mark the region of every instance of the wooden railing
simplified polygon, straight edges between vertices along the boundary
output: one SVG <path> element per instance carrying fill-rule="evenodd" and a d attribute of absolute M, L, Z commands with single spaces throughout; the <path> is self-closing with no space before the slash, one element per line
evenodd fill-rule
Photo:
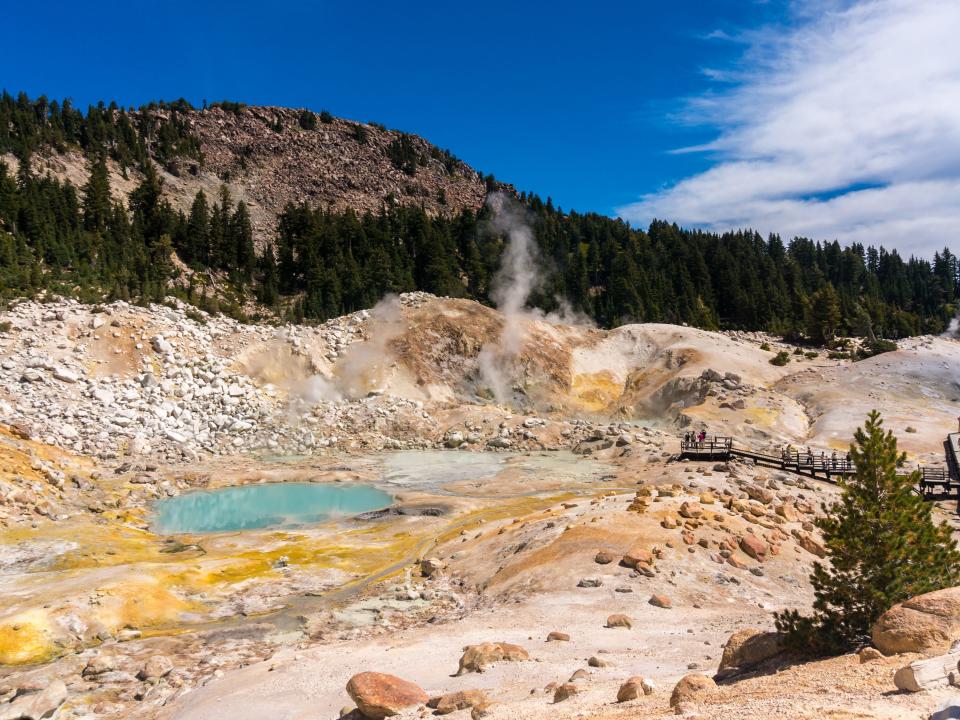
<path fill-rule="evenodd" d="M 693 459 L 727 459 L 737 457 L 749 459 L 759 464 L 778 468 L 801 475 L 829 481 L 855 474 L 856 467 L 846 454 L 842 455 L 819 453 L 807 450 L 784 449 L 780 454 L 765 453 L 743 448 L 734 447 L 734 438 L 727 436 L 706 437 L 702 441 L 684 436 L 681 440 L 681 456 Z M 950 434 L 945 444 L 947 467 L 920 467 L 920 477 L 917 489 L 926 499 L 960 498 L 960 433 Z"/>
<path fill-rule="evenodd" d="M 681 452 L 686 454 L 719 455 L 729 454 L 732 448 L 733 438 L 724 436 L 716 436 L 712 437 L 708 437 L 701 441 L 695 439 L 689 440 L 684 437 L 681 441 Z"/>

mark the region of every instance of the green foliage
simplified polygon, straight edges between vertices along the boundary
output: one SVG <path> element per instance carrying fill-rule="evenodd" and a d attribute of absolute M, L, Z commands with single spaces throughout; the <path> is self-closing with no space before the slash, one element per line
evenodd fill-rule
<path fill-rule="evenodd" d="M 368 133 L 365 127 L 361 124 L 358 123 L 353 126 L 352 138 L 359 144 L 364 145 L 368 142 Z"/>
<path fill-rule="evenodd" d="M 804 617 L 794 610 L 777 615 L 777 629 L 786 634 L 786 645 L 795 650 L 820 654 L 844 652 L 868 641 L 871 624 L 891 606 L 911 597 L 960 583 L 960 556 L 948 524 L 934 524 L 931 505 L 915 492 L 920 471 L 901 474 L 905 460 L 891 431 L 884 432 L 879 412 L 873 411 L 856 434 L 849 453 L 857 473 L 842 483 L 842 499 L 828 507 L 816 523 L 823 534 L 829 565 L 816 563 L 811 579 L 816 597 L 813 616 Z"/>
<path fill-rule="evenodd" d="M 841 313 L 838 296 L 832 285 L 828 283 L 815 292 L 811 298 L 808 319 L 807 335 L 815 342 L 823 344 L 833 339 L 840 324 L 841 318 Z"/>
<path fill-rule="evenodd" d="M 398 137 L 391 141 L 387 147 L 386 153 L 394 167 L 408 175 L 413 176 L 416 172 L 418 166 L 427 164 L 428 159 L 418 151 L 411 135 L 402 132 Z"/>
<path fill-rule="evenodd" d="M 317 126 L 317 118 L 315 114 L 308 110 L 302 110 L 298 117 L 298 122 L 300 127 L 305 130 L 314 130 Z"/>
<path fill-rule="evenodd" d="M 246 104 L 241 102 L 235 102 L 224 100 L 222 101 L 211 104 L 210 107 L 218 107 L 226 111 L 238 116 L 242 114 L 246 108 Z"/>
<path fill-rule="evenodd" d="M 5 333 L 9 332 L 12 328 L 12 323 L 9 321 L 0 321 L 0 333 Z"/>
<path fill-rule="evenodd" d="M 770 351 L 771 347 L 769 343 L 768 342 L 764 342 L 760 345 L 760 349 L 764 351 Z"/>
<path fill-rule="evenodd" d="M 124 172 L 131 167 L 142 167 L 151 156 L 162 165 L 174 167 L 179 158 L 193 159 L 200 164 L 203 160 L 199 139 L 191 133 L 183 114 L 193 109 L 188 102 L 182 99 L 172 103 L 154 102 L 129 112 L 112 103 L 108 106 L 101 102 L 88 108 L 85 114 L 74 108 L 68 98 L 59 103 L 44 96 L 32 100 L 22 92 L 15 98 L 5 91 L 0 96 L 0 153 L 9 152 L 24 160 L 35 151 L 46 148 L 62 153 L 72 147 L 81 149 L 91 159 L 110 158 L 116 161 Z"/>
<path fill-rule="evenodd" d="M 769 360 L 770 364 L 781 367 L 784 366 L 790 362 L 790 354 L 786 351 L 780 351 L 774 357 Z"/>
<path fill-rule="evenodd" d="M 819 357 L 819 353 L 814 351 L 810 351 L 803 353 L 806 358 L 811 360 L 816 358 Z"/>
<path fill-rule="evenodd" d="M 865 359 L 880 354 L 897 350 L 897 344 L 892 341 L 875 338 L 864 343 L 859 350 L 858 355 L 858 359 Z"/>
<path fill-rule="evenodd" d="M 334 120 L 333 116 L 330 112 L 326 110 L 322 110 L 320 113 L 320 121 L 325 124 L 331 124 Z"/>

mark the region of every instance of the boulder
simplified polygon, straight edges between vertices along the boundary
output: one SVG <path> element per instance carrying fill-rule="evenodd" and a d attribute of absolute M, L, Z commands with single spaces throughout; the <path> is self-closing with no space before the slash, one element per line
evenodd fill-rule
<path fill-rule="evenodd" d="M 739 547 L 743 552 L 754 559 L 762 562 L 766 557 L 768 551 L 768 547 L 766 543 L 750 533 L 746 533 L 739 539 Z"/>
<path fill-rule="evenodd" d="M 420 560 L 419 566 L 422 576 L 427 577 L 432 577 L 441 572 L 445 568 L 445 564 L 440 560 L 436 558 L 425 558 Z"/>
<path fill-rule="evenodd" d="M 615 559 L 615 555 L 611 552 L 602 550 L 597 553 L 594 559 L 597 564 L 603 565 L 612 563 Z"/>
<path fill-rule="evenodd" d="M 632 628 L 632 621 L 630 617 L 624 614 L 612 614 L 607 618 L 605 627 L 610 628 L 618 628 L 623 627 L 628 629 Z"/>
<path fill-rule="evenodd" d="M 668 609 L 672 608 L 672 602 L 669 597 L 661 594 L 653 594 L 649 600 L 649 604 L 659 608 Z"/>
<path fill-rule="evenodd" d="M 683 704 L 701 702 L 716 690 L 716 684 L 713 679 L 702 674 L 694 673 L 685 676 L 677 683 L 671 695 L 670 706 L 675 709 Z"/>
<path fill-rule="evenodd" d="M 576 684 L 571 682 L 569 683 L 565 683 L 556 688 L 553 699 L 555 703 L 561 702 L 579 693 L 582 689 Z"/>
<path fill-rule="evenodd" d="M 570 639 L 569 634 L 557 631 L 551 631 L 547 637 L 547 642 L 552 642 L 569 641 Z"/>
<path fill-rule="evenodd" d="M 634 568 L 640 563 L 644 563 L 651 566 L 654 562 L 654 556 L 652 552 L 644 547 L 633 547 L 622 557 L 621 564 L 626 567 Z"/>
<path fill-rule="evenodd" d="M 630 678 L 620 686 L 617 696 L 617 702 L 625 702 L 631 700 L 638 699 L 642 696 L 652 694 L 654 690 L 652 683 L 646 679 L 640 676 L 635 676 Z"/>
<path fill-rule="evenodd" d="M 374 672 L 362 672 L 352 677 L 348 682 L 346 688 L 348 693 L 362 714 L 371 720 L 379 720 L 399 714 L 403 710 L 409 707 L 426 703 L 429 699 L 425 692 L 417 685 L 392 675 Z"/>
<path fill-rule="evenodd" d="M 734 632 L 727 640 L 717 673 L 717 677 L 728 677 L 751 668 L 776 655 L 780 652 L 780 635 L 775 632 L 765 632 L 751 627 Z"/>
<path fill-rule="evenodd" d="M 459 662 L 458 676 L 468 672 L 483 672 L 486 667 L 494 662 L 509 661 L 513 662 L 529 660 L 529 655 L 527 651 L 518 645 L 502 642 L 496 642 L 466 646 Z"/>
<path fill-rule="evenodd" d="M 917 596 L 894 606 L 878 618 L 870 631 L 874 646 L 886 655 L 910 652 L 917 652 L 934 655 L 947 652 L 955 640 L 960 639 L 960 587 L 952 587 Z"/>
<path fill-rule="evenodd" d="M 435 708 L 437 715 L 444 715 L 460 710 L 478 707 L 482 708 L 488 705 L 489 701 L 485 693 L 480 690 L 467 690 L 447 693 L 440 697 L 435 704 L 431 701 L 430 705 Z"/>

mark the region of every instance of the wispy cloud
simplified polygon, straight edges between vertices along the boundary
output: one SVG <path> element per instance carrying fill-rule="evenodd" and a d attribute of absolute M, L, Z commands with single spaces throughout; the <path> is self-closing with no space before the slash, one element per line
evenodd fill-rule
<path fill-rule="evenodd" d="M 717 126 L 718 134 L 712 142 L 686 151 L 709 152 L 715 161 L 712 167 L 618 210 L 621 217 L 643 224 L 655 217 L 717 230 L 748 226 L 764 232 L 877 244 L 926 255 L 956 240 L 960 217 L 960 3 L 956 0 L 863 0 L 851 3 L 825 2 L 816 17 L 799 17 L 793 28 L 770 28 L 746 34 L 746 48 L 741 64 L 721 74 L 724 79 L 737 78 L 732 86 L 717 88 L 687 103 L 684 118 Z"/>

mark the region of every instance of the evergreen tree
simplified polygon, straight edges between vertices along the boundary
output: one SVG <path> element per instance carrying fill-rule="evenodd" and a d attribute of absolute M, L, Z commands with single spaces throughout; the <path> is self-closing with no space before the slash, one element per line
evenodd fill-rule
<path fill-rule="evenodd" d="M 811 578 L 815 594 L 814 615 L 804 618 L 795 610 L 777 615 L 777 628 L 786 634 L 787 647 L 819 653 L 843 652 L 869 640 L 870 626 L 891 606 L 911 597 L 960 583 L 960 556 L 948 524 L 934 524 L 931 505 L 915 492 L 920 471 L 898 475 L 906 456 L 898 451 L 896 439 L 890 431 L 884 432 L 879 412 L 872 411 L 863 428 L 858 428 L 849 454 L 857 472 L 842 484 L 841 500 L 831 505 L 816 522 L 823 535 L 830 565 L 816 563 Z"/>
<path fill-rule="evenodd" d="M 177 249 L 184 261 L 190 263 L 196 263 L 202 267 L 210 264 L 210 218 L 208 202 L 204 193 L 201 189 L 196 195 L 191 208 L 187 224 L 184 246 Z"/>
<path fill-rule="evenodd" d="M 824 343 L 832 339 L 835 335 L 841 320 L 841 312 L 837 294 L 832 285 L 828 284 L 812 295 L 807 332 L 811 339 L 818 343 Z"/>
<path fill-rule="evenodd" d="M 236 265 L 233 271 L 237 280 L 241 282 L 249 282 L 252 276 L 256 261 L 253 239 L 253 231 L 245 201 L 239 200 L 236 209 L 230 219 L 229 231 L 230 235 L 229 241 L 233 247 L 233 255 L 236 260 Z"/>
<path fill-rule="evenodd" d="M 101 156 L 92 164 L 89 178 L 83 189 L 83 225 L 86 230 L 98 233 L 103 233 L 109 224 L 112 213 L 112 201 L 107 167 L 105 162 Z"/>

